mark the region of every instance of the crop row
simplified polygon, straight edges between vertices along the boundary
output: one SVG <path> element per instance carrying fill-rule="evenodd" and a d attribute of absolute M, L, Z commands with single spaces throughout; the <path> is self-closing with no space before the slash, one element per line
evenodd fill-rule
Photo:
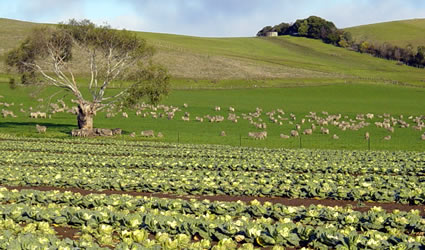
<path fill-rule="evenodd" d="M 418 152 L 392 152 L 358 151 L 306 150 L 262 150 L 247 148 L 241 149 L 224 146 L 206 147 L 202 145 L 186 145 L 182 147 L 166 148 L 156 147 L 129 147 L 117 145 L 110 146 L 88 145 L 78 145 L 59 143 L 13 142 L 0 140 L 0 164 L 15 164 L 33 166 L 65 166 L 72 165 L 78 167 L 102 167 L 102 166 L 119 168 L 123 167 L 177 169 L 200 170 L 207 169 L 214 170 L 287 172 L 302 173 L 310 172 L 327 173 L 338 173 L 358 175 L 365 174 L 412 175 L 425 175 L 425 154 Z"/>
<path fill-rule="evenodd" d="M 278 245 L 283 246 L 337 247 L 362 247 L 393 246 L 417 248 L 425 244 L 423 233 L 425 228 L 425 220 L 419 216 L 419 211 L 388 213 L 377 207 L 366 213 L 355 212 L 349 208 L 316 206 L 304 207 L 289 207 L 278 204 L 260 204 L 254 200 L 250 205 L 240 202 L 227 203 L 223 202 L 191 201 L 112 195 L 114 196 L 96 195 L 82 196 L 74 193 L 44 192 L 28 190 L 18 192 L 1 189 L 0 221 L 11 220 L 15 223 L 33 223 L 46 222 L 50 225 L 72 226 L 81 230 L 80 242 L 74 245 L 87 244 L 94 241 L 104 245 L 144 243 L 148 238 L 145 232 L 156 234 L 158 239 L 164 233 L 166 240 L 159 240 L 161 244 L 165 242 L 187 247 L 191 239 L 204 239 L 204 247 L 209 248 L 209 241 L 219 241 L 224 250 L 236 247 L 236 243 L 250 243 L 260 246 Z M 226 211 L 232 211 L 233 214 L 221 214 Z M 17 204 L 7 204 L 14 199 Z M 278 219 L 271 214 L 279 214 Z M 86 209 L 91 205 L 93 209 Z M 253 247 L 248 244 L 244 247 Z"/>
<path fill-rule="evenodd" d="M 354 177 L 346 174 L 296 173 L 274 172 L 253 172 L 200 170 L 170 169 L 164 172 L 162 169 L 114 168 L 97 167 L 87 168 L 78 168 L 71 166 L 42 166 L 35 168 L 29 168 L 24 166 L 2 165 L 1 169 L 0 184 L 12 186 L 35 186 L 76 187 L 91 190 L 116 190 L 186 194 L 205 195 L 226 194 L 224 195 L 273 196 L 296 198 L 326 198 L 346 200 L 392 202 L 397 202 L 405 204 L 425 204 L 425 176 L 401 176 L 363 175 Z"/>

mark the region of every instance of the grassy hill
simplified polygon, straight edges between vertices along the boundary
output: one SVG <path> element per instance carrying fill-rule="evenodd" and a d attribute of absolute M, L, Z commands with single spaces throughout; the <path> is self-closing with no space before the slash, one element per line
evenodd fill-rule
<path fill-rule="evenodd" d="M 206 38 L 154 33 L 136 32 L 157 48 L 157 54 L 155 60 L 167 66 L 172 74 L 174 86 L 191 88 L 208 87 L 212 88 L 235 87 L 252 87 L 257 86 L 278 87 L 290 84 L 295 85 L 325 84 L 339 82 L 396 82 L 414 85 L 425 85 L 423 74 L 425 70 L 404 66 L 399 66 L 394 62 L 381 59 L 325 44 L 320 41 L 311 39 L 285 36 L 277 38 Z M 4 57 L 4 53 L 22 41 L 31 29 L 38 24 L 5 19 L 0 19 L 0 57 Z M 5 72 L 5 66 L 1 63 L 0 71 Z M 85 73 L 82 69 L 81 74 Z"/>
<path fill-rule="evenodd" d="M 373 24 L 358 26 L 344 29 L 350 32 L 355 40 L 360 41 L 365 40 L 369 41 L 382 43 L 387 42 L 391 44 L 400 46 L 404 47 L 409 44 L 413 45 L 416 49 L 417 46 L 425 46 L 425 19 L 413 19 L 409 20 L 405 20 L 388 22 Z"/>

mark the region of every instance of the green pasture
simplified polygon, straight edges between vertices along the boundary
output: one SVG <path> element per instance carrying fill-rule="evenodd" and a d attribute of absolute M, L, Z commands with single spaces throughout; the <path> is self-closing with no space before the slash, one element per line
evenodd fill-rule
<path fill-rule="evenodd" d="M 350 32 L 353 36 L 356 41 L 366 41 L 382 43 L 386 42 L 395 45 L 399 46 L 404 47 L 410 44 L 415 48 L 419 46 L 425 46 L 425 19 L 413 19 L 409 20 L 404 20 L 380 23 L 352 27 L 343 29 Z"/>
<path fill-rule="evenodd" d="M 161 104 L 177 106 L 182 109 L 172 121 L 162 118 L 154 119 L 150 117 L 144 118 L 135 115 L 135 111 L 128 111 L 129 118 L 125 119 L 119 114 L 113 118 L 106 118 L 103 112 L 97 114 L 95 118 L 95 127 L 106 128 L 122 128 L 125 132 L 119 139 L 134 140 L 149 140 L 170 142 L 210 144 L 221 144 L 265 147 L 355 149 L 368 149 L 368 143 L 363 137 L 367 130 L 371 135 L 370 149 L 389 150 L 425 150 L 425 141 L 420 140 L 421 132 L 408 128 L 404 129 L 396 128 L 391 141 L 384 141 L 383 137 L 391 133 L 381 128 L 376 128 L 373 122 L 383 120 L 375 117 L 370 126 L 357 131 L 342 131 L 330 125 L 330 135 L 321 135 L 317 129 L 312 136 L 304 136 L 300 138 L 280 139 L 280 133 L 288 134 L 295 125 L 285 121 L 282 126 L 270 122 L 265 113 L 280 108 L 286 112 L 285 118 L 291 113 L 297 116 L 297 122 L 311 111 L 319 113 L 326 110 L 330 114 L 341 114 L 353 120 L 358 113 L 372 113 L 376 115 L 387 113 L 398 117 L 403 114 L 405 121 L 410 114 L 416 116 L 425 115 L 425 88 L 405 87 L 383 84 L 347 84 L 342 83 L 319 86 L 276 88 L 262 88 L 215 90 L 172 90 L 170 95 Z M 17 118 L 0 118 L 0 133 L 8 133 L 22 136 L 70 137 L 71 130 L 76 128 L 76 116 L 66 113 L 53 114 L 51 119 L 29 119 L 28 107 L 32 106 L 33 110 L 46 111 L 50 95 L 56 94 L 52 99 L 62 98 L 66 93 L 60 92 L 55 88 L 42 89 L 33 87 L 19 87 L 12 91 L 6 83 L 0 83 L 0 102 L 14 103 L 15 105 L 9 108 L 1 107 L 15 112 Z M 254 112 L 257 106 L 263 109 L 262 120 L 267 123 L 268 138 L 264 140 L 255 140 L 248 138 L 248 131 L 262 131 L 255 128 L 246 120 L 242 120 L 242 113 Z M 227 118 L 229 106 L 233 106 L 240 117 L 237 124 L 227 120 L 221 123 L 197 122 L 194 117 L 208 115 L 221 115 Z M 139 136 L 141 131 L 151 129 L 164 134 L 164 138 L 144 139 Z M 46 135 L 37 135 L 35 124 L 46 125 L 48 129 Z M 191 121 L 187 122 L 180 120 L 185 111 L 190 113 Z M 136 132 L 138 136 L 134 139 L 128 135 L 132 132 Z M 336 133 L 341 139 L 335 140 L 330 137 Z M 227 137 L 220 137 L 220 131 L 226 131 Z M 218 112 L 213 110 L 216 105 L 223 109 Z M 311 124 L 305 123 L 301 129 L 309 128 Z M 183 103 L 188 103 L 188 108 L 183 108 Z M 38 98 L 43 98 L 44 102 L 37 102 Z M 21 107 L 27 112 L 20 112 Z M 70 100 L 69 94 L 65 99 Z"/>

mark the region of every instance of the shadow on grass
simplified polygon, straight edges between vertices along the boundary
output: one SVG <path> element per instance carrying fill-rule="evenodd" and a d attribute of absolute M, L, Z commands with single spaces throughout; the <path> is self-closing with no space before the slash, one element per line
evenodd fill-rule
<path fill-rule="evenodd" d="M 55 130 L 53 131 L 61 132 L 66 134 L 70 134 L 72 130 L 76 128 L 76 125 L 72 124 L 59 124 L 47 122 L 0 122 L 0 129 L 3 128 L 12 128 L 20 130 L 21 127 L 23 131 L 29 128 L 34 127 L 38 124 L 38 125 L 45 126 L 50 130 Z"/>

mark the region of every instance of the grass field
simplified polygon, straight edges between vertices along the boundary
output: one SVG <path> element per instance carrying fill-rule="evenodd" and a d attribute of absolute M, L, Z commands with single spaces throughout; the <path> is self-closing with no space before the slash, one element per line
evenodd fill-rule
<path fill-rule="evenodd" d="M 279 137 L 280 133 L 288 134 L 301 119 L 311 111 L 319 113 L 326 110 L 330 114 L 341 114 L 350 118 L 344 120 L 354 119 L 357 114 L 370 112 L 376 115 L 388 113 L 396 117 L 403 114 L 406 120 L 409 115 L 418 116 L 423 115 L 425 103 L 425 89 L 419 88 L 377 84 L 341 84 L 332 85 L 285 88 L 266 88 L 222 90 L 175 90 L 161 103 L 167 105 L 174 105 L 182 109 L 173 120 L 147 118 L 136 116 L 134 111 L 129 111 L 129 120 L 124 120 L 119 113 L 115 118 L 105 118 L 105 113 L 99 113 L 95 119 L 95 127 L 108 128 L 120 127 L 126 132 L 123 138 L 131 140 L 129 133 L 152 129 L 165 135 L 164 139 L 149 139 L 159 141 L 189 143 L 205 143 L 268 147 L 282 147 L 295 148 L 300 147 L 300 138 L 293 138 L 285 140 Z M 33 94 L 39 92 L 27 88 L 9 89 L 6 83 L 0 85 L 0 91 L 4 97 L 0 102 L 15 103 L 13 107 L 6 108 L 15 112 L 17 118 L 0 118 L 0 132 L 15 134 L 23 136 L 36 136 L 35 124 L 45 125 L 49 128 L 45 136 L 52 137 L 68 137 L 72 129 L 76 128 L 76 117 L 70 114 L 62 113 L 53 114 L 51 119 L 29 119 L 28 107 L 32 106 L 35 110 L 46 111 L 47 97 L 54 93 L 54 89 L 42 90 L 37 96 L 29 97 Z M 425 142 L 420 140 L 420 132 L 410 128 L 402 129 L 396 128 L 391 141 L 385 141 L 381 138 L 391 133 L 381 128 L 376 128 L 373 122 L 383 120 L 378 118 L 373 120 L 371 125 L 358 131 L 342 131 L 333 126 L 329 125 L 331 135 L 323 135 L 317 131 L 311 136 L 302 136 L 301 146 L 307 148 L 368 149 L 367 141 L 363 138 L 365 131 L 369 131 L 371 135 L 371 149 L 406 150 L 424 150 Z M 202 117 L 206 115 L 221 115 L 227 118 L 229 106 L 233 106 L 240 117 L 242 113 L 254 112 L 257 106 L 263 109 L 262 120 L 267 123 L 268 140 L 254 140 L 247 137 L 249 131 L 261 131 L 242 118 L 236 123 L 226 120 L 222 123 L 196 122 L 195 116 Z M 297 120 L 292 124 L 285 120 L 282 126 L 271 122 L 265 113 L 279 108 L 284 109 L 287 118 L 290 112 L 297 116 Z M 185 122 L 180 119 L 184 112 L 190 112 L 191 122 Z M 331 138 L 332 134 L 336 134 L 341 138 L 335 141 Z M 220 112 L 214 111 L 216 105 L 223 107 Z M 220 131 L 226 131 L 227 137 L 220 137 Z M 58 93 L 54 99 L 62 97 L 64 93 Z M 311 126 L 307 123 L 302 126 L 302 130 Z M 37 98 L 45 98 L 43 103 L 38 102 Z M 186 103 L 190 106 L 185 110 L 182 103 Z M 25 109 L 26 113 L 19 112 L 20 107 Z M 18 105 L 23 102 L 23 106 Z"/>
<path fill-rule="evenodd" d="M 265 86 L 270 87 L 281 87 L 289 85 L 315 85 L 333 82 L 398 82 L 413 85 L 425 85 L 423 70 L 405 66 L 396 65 L 396 62 L 377 58 L 322 43 L 321 41 L 303 38 L 285 36 L 277 38 L 207 38 L 155 33 L 137 32 L 140 37 L 144 38 L 158 50 L 154 60 L 165 65 L 169 70 L 173 78 L 173 86 L 177 88 L 220 88 Z M 0 19 L 0 34 L 7 34 L 0 37 L 0 59 L 4 57 L 4 53 L 17 45 L 36 24 L 5 19 Z M 87 69 L 76 63 L 77 72 L 84 78 Z M 0 72 L 6 72 L 3 62 L 0 66 Z M 84 56 L 77 53 L 76 57 L 84 61 Z"/>
<path fill-rule="evenodd" d="M 410 44 L 415 48 L 419 46 L 425 46 L 425 19 L 412 19 L 410 20 L 405 20 L 388 22 L 373 24 L 358 26 L 344 29 L 351 33 L 356 41 L 361 41 L 365 40 L 373 42 L 383 43 L 386 42 L 395 45 L 399 46 L 404 47 Z"/>

